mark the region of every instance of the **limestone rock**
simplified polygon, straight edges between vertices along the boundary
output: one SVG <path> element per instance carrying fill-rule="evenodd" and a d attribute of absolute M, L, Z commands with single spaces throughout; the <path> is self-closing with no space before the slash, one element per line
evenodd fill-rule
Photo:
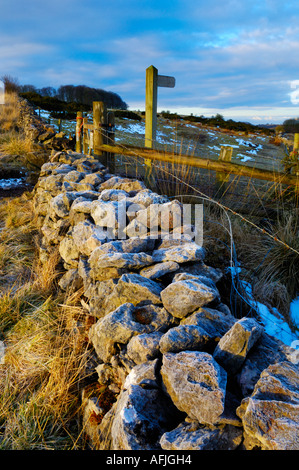
<path fill-rule="evenodd" d="M 102 245 L 107 241 L 107 233 L 100 227 L 98 227 L 91 223 L 92 222 L 84 221 L 77 224 L 73 227 L 72 234 L 73 240 L 81 254 L 88 256 L 98 247 Z"/>
<path fill-rule="evenodd" d="M 100 185 L 99 190 L 100 191 L 101 191 L 105 189 L 118 189 L 126 191 L 126 192 L 137 191 L 141 190 L 146 189 L 145 185 L 141 181 L 135 180 L 128 178 L 124 178 L 117 176 L 112 176 L 112 177 Z"/>
<path fill-rule="evenodd" d="M 132 385 L 139 385 L 143 387 L 154 388 L 159 388 L 157 382 L 158 364 L 158 360 L 157 359 L 153 360 L 149 360 L 142 363 L 133 367 L 129 374 L 127 376 L 122 389 L 128 389 Z"/>
<path fill-rule="evenodd" d="M 65 193 L 61 193 L 56 196 L 52 199 L 50 203 L 50 207 L 54 210 L 55 214 L 59 217 L 67 217 L 69 214 L 70 209 L 72 202 L 73 204 L 73 196 Z"/>
<path fill-rule="evenodd" d="M 89 260 L 90 264 L 92 270 L 97 270 L 97 268 L 108 268 L 113 267 L 117 268 L 138 269 L 148 265 L 152 264 L 152 257 L 146 253 L 123 253 L 115 252 L 103 253 L 103 250 L 96 248 L 92 253 Z"/>
<path fill-rule="evenodd" d="M 73 182 L 77 183 L 81 181 L 85 177 L 85 173 L 77 171 L 78 170 L 73 170 L 69 172 L 68 172 L 63 179 L 63 181 L 69 182 Z"/>
<path fill-rule="evenodd" d="M 127 345 L 127 355 L 137 364 L 141 364 L 154 359 L 158 356 L 160 352 L 159 347 L 159 342 L 163 334 L 161 331 L 156 331 L 152 333 L 145 333 L 135 336 L 131 339 Z"/>
<path fill-rule="evenodd" d="M 179 272 L 185 272 L 191 274 L 205 276 L 209 278 L 215 283 L 216 283 L 221 279 L 223 275 L 222 271 L 218 268 L 214 268 L 203 263 L 197 263 L 199 262 L 195 263 L 188 263 L 181 266 Z"/>
<path fill-rule="evenodd" d="M 124 233 L 129 237 L 143 237 L 147 235 L 148 234 L 148 230 L 147 226 L 142 223 L 141 221 L 136 218 L 136 219 L 131 220 L 127 226 L 126 227 Z"/>
<path fill-rule="evenodd" d="M 220 425 L 211 427 L 207 426 L 204 426 L 197 422 L 187 423 L 189 422 L 183 422 L 176 428 L 166 433 L 161 437 L 160 442 L 162 449 L 179 451 L 192 450 L 196 451 L 203 450 L 236 450 L 240 445 L 242 441 L 242 429 L 231 425 Z"/>
<path fill-rule="evenodd" d="M 181 318 L 185 317 L 199 308 L 209 303 L 220 296 L 216 288 L 212 288 L 201 282 L 195 279 L 190 279 L 171 283 L 161 292 L 161 296 L 164 307 L 174 316 Z"/>
<path fill-rule="evenodd" d="M 151 280 L 137 274 L 130 273 L 122 275 L 117 284 L 115 288 L 115 293 L 121 303 L 128 302 L 134 303 L 136 305 L 143 301 L 149 301 L 155 304 L 162 304 L 160 294 L 163 288 L 156 282 Z M 133 256 L 137 256 L 137 254 Z"/>
<path fill-rule="evenodd" d="M 70 211 L 70 212 L 74 213 L 78 212 L 79 213 L 90 214 L 92 201 L 87 199 L 78 197 L 75 200 L 72 204 Z"/>
<path fill-rule="evenodd" d="M 203 248 L 196 244 L 197 243 L 192 243 L 188 242 L 181 245 L 176 246 L 173 248 L 160 248 L 152 252 L 154 262 L 174 261 L 178 263 L 184 263 L 192 261 L 203 261 L 204 252 Z"/>
<path fill-rule="evenodd" d="M 126 224 L 126 214 L 125 205 L 120 202 L 122 201 L 103 201 L 97 200 L 92 202 L 90 214 L 96 225 L 102 227 L 106 227 L 116 231 L 119 227 L 119 224 L 125 230 Z"/>
<path fill-rule="evenodd" d="M 259 339 L 249 352 L 241 369 L 237 375 L 237 380 L 242 392 L 245 397 L 250 395 L 253 391 L 254 387 L 258 380 L 262 371 L 268 367 L 269 365 L 284 361 L 288 359 L 288 349 L 278 340 L 263 332 Z"/>
<path fill-rule="evenodd" d="M 205 330 L 209 334 L 210 338 L 214 340 L 215 345 L 219 342 L 220 338 L 233 326 L 236 320 L 231 314 L 226 315 L 221 312 L 217 310 L 205 307 L 201 307 L 189 316 L 183 319 L 181 322 L 182 325 L 197 325 Z"/>
<path fill-rule="evenodd" d="M 160 226 L 162 230 L 170 231 L 174 229 L 181 228 L 183 223 L 183 205 L 177 200 L 173 200 L 160 206 L 161 214 L 161 222 Z"/>
<path fill-rule="evenodd" d="M 59 286 L 61 289 L 65 291 L 74 292 L 78 290 L 82 287 L 83 283 L 81 276 L 78 274 L 78 270 L 76 269 L 70 269 L 62 276 L 59 282 Z"/>
<path fill-rule="evenodd" d="M 89 337 L 99 358 L 104 362 L 108 362 L 111 357 L 116 353 L 116 343 L 127 344 L 132 336 L 148 331 L 149 327 L 138 322 L 134 316 L 134 304 L 127 303 L 122 305 L 114 311 L 108 314 L 91 327 L 89 331 Z"/>
<path fill-rule="evenodd" d="M 97 173 L 91 173 L 86 175 L 85 175 L 81 182 L 83 184 L 90 184 L 94 187 L 96 187 L 100 185 L 103 181 L 101 174 Z"/>
<path fill-rule="evenodd" d="M 70 266 L 77 269 L 80 253 L 72 237 L 69 235 L 70 236 L 65 236 L 62 240 L 59 245 L 59 252 L 63 260 Z"/>
<path fill-rule="evenodd" d="M 172 352 L 174 353 L 186 350 L 193 351 L 201 351 L 208 347 L 208 345 L 211 339 L 207 332 L 198 326 L 194 325 L 179 325 L 168 330 L 162 337 L 159 345 L 160 351 L 164 354 L 168 352 Z"/>
<path fill-rule="evenodd" d="M 163 356 L 163 362 L 161 370 L 162 379 L 168 394 L 178 409 L 186 413 L 191 418 L 203 424 L 217 424 L 224 409 L 227 375 L 225 371 L 213 358 L 210 354 L 204 352 L 194 351 L 184 351 L 176 354 L 168 353 Z"/>
<path fill-rule="evenodd" d="M 136 195 L 130 198 L 128 202 L 131 204 L 142 205 L 144 209 L 145 208 L 153 204 L 163 204 L 167 202 L 169 202 L 169 200 L 167 196 L 160 195 L 146 188 L 146 189 L 139 190 Z"/>
<path fill-rule="evenodd" d="M 141 275 L 149 279 L 155 279 L 160 277 L 171 272 L 175 272 L 180 268 L 179 264 L 173 261 L 169 261 L 167 262 L 154 264 L 154 265 L 144 268 L 140 271 L 140 275 Z"/>
<path fill-rule="evenodd" d="M 41 232 L 48 245 L 56 245 L 60 243 L 64 237 L 66 232 L 68 231 L 70 225 L 68 219 L 63 219 L 53 220 L 50 216 L 46 216 L 41 227 Z"/>
<path fill-rule="evenodd" d="M 235 374 L 241 367 L 249 351 L 262 334 L 263 328 L 255 319 L 245 317 L 235 323 L 232 327 L 220 340 L 214 352 L 213 356 L 218 363 L 228 371 Z"/>
<path fill-rule="evenodd" d="M 257 383 L 251 396 L 244 399 L 241 405 L 237 410 L 237 414 L 241 417 L 243 424 L 244 430 L 247 436 L 247 446 L 252 448 L 258 443 L 262 450 L 299 450 L 299 370 L 298 365 L 287 362 L 282 362 L 270 366 L 263 371 Z M 254 442 L 253 446 L 251 443 L 252 438 Z"/>
<path fill-rule="evenodd" d="M 48 191 L 53 195 L 55 196 L 59 192 L 61 192 L 62 185 L 63 179 L 64 174 L 59 174 L 61 175 L 51 175 L 47 177 L 42 179 L 39 183 L 39 187 L 40 187 Z"/>
<path fill-rule="evenodd" d="M 99 198 L 99 200 L 106 201 L 118 201 L 122 199 L 125 199 L 129 197 L 129 193 L 123 190 L 117 189 L 111 188 L 113 189 L 105 189 L 101 191 Z"/>
<path fill-rule="evenodd" d="M 130 385 L 127 390 L 122 391 L 118 401 L 111 430 L 112 440 L 112 450 L 157 450 L 161 449 L 159 442 L 161 437 L 175 421 L 176 414 L 173 408 L 164 395 L 158 389 L 145 389 L 138 385 Z"/>

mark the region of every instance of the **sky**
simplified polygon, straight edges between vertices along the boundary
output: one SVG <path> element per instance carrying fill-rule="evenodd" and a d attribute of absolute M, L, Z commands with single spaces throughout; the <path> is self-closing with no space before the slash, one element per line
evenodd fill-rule
<path fill-rule="evenodd" d="M 132 110 L 145 110 L 145 70 L 153 64 L 161 75 L 175 76 L 175 88 L 158 88 L 158 111 L 165 110 L 186 114 L 210 116 L 220 113 L 224 118 L 251 122 L 255 124 L 270 123 L 282 123 L 285 119 L 299 116 L 299 1 L 255 0 L 116 0 L 112 2 L 100 0 L 53 0 L 46 2 L 39 0 L 0 0 L 0 76 L 7 75 L 17 78 L 20 84 L 32 84 L 38 88 L 49 86 L 57 88 L 61 85 L 85 85 L 96 88 L 101 88 L 119 94 Z"/>

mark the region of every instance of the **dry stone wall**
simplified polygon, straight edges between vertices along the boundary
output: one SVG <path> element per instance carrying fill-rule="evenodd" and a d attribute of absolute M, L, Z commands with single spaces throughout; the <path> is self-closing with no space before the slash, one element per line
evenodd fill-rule
<path fill-rule="evenodd" d="M 178 214 L 180 202 L 152 192 L 140 181 L 112 175 L 94 157 L 68 152 L 52 152 L 50 161 L 43 165 L 34 195 L 35 207 L 41 234 L 40 258 L 45 261 L 51 252 L 58 249 L 65 271 L 59 282 L 61 290 L 83 290 L 82 300 L 89 322 L 88 337 L 94 361 L 90 366 L 95 374 L 97 387 L 88 386 L 81 394 L 84 413 L 82 425 L 93 449 L 130 450 L 213 450 L 298 449 L 299 435 L 299 381 L 298 366 L 292 362 L 292 350 L 268 335 L 255 318 L 236 319 L 222 302 L 217 285 L 223 273 L 205 264 L 203 248 L 194 241 L 192 231 L 178 235 L 177 227 L 170 225 L 171 233 L 165 231 L 165 217 L 156 217 L 156 233 L 149 232 L 149 208 L 167 208 L 167 214 Z M 98 389 L 105 392 L 109 405 L 99 398 Z"/>

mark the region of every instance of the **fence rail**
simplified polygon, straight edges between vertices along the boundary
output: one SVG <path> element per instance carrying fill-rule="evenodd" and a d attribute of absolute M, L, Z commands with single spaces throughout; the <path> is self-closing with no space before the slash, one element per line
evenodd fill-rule
<path fill-rule="evenodd" d="M 146 170 L 145 178 L 148 179 L 152 172 L 152 162 L 157 161 L 179 165 L 184 165 L 192 167 L 215 171 L 217 184 L 225 185 L 228 181 L 229 175 L 232 174 L 252 179 L 257 179 L 281 184 L 289 186 L 294 186 L 296 191 L 299 191 L 299 173 L 291 174 L 280 172 L 267 170 L 231 162 L 232 153 L 232 149 L 222 146 L 218 161 L 200 156 L 194 156 L 179 154 L 172 152 L 157 150 L 152 148 L 140 147 L 118 144 L 114 144 L 114 114 L 107 111 L 106 106 L 101 102 L 93 102 L 93 123 L 88 123 L 86 118 L 79 111 L 77 114 L 76 137 L 76 151 L 90 154 L 92 150 L 95 156 L 113 172 L 115 165 L 114 156 L 118 154 L 143 159 L 145 164 Z"/>

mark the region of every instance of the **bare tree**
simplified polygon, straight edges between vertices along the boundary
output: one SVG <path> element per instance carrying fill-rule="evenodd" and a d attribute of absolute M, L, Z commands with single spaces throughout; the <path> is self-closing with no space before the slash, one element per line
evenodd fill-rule
<path fill-rule="evenodd" d="M 18 93 L 20 85 L 18 79 L 9 75 L 5 75 L 1 77 L 1 79 L 5 86 L 5 93 L 9 94 L 12 93 Z"/>

